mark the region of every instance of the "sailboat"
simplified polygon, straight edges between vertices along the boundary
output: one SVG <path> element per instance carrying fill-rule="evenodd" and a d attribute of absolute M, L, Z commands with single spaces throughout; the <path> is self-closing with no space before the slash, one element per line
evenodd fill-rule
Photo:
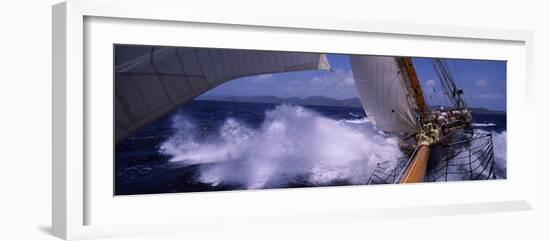
<path fill-rule="evenodd" d="M 458 89 L 444 61 L 438 58 L 433 62 L 442 83 L 454 104 L 452 108 L 440 108 L 431 110 L 426 101 L 411 58 L 405 57 L 351 55 L 350 60 L 354 79 L 361 103 L 371 124 L 381 131 L 401 137 L 400 146 L 406 155 L 397 162 L 390 160 L 380 162 L 369 180 L 369 184 L 384 183 L 405 183 L 440 180 L 441 176 L 435 171 L 445 169 L 445 180 L 453 167 L 452 159 L 461 158 L 460 153 L 469 152 L 469 171 L 464 172 L 462 176 L 470 174 L 471 178 L 494 178 L 494 160 L 492 153 L 492 141 L 490 136 L 481 136 L 471 131 L 471 114 L 463 98 L 463 91 Z M 177 108 L 205 92 L 228 81 L 247 76 L 297 71 L 315 70 L 330 71 L 331 67 L 325 54 L 255 50 L 216 49 L 208 48 L 135 46 L 117 45 L 114 68 L 116 81 L 115 90 L 115 143 L 119 143 L 147 125 L 165 116 Z M 490 145 L 482 144 L 483 153 L 475 152 L 479 147 L 474 141 L 488 138 Z M 481 171 L 474 167 L 479 164 L 484 166 Z"/>
<path fill-rule="evenodd" d="M 381 162 L 372 174 L 369 183 L 411 183 L 429 181 L 449 180 L 449 176 L 454 176 L 453 180 L 476 179 L 496 179 L 491 133 L 475 133 L 471 127 L 472 117 L 471 112 L 464 99 L 464 91 L 458 88 L 444 59 L 433 59 L 433 66 L 439 78 L 441 84 L 452 106 L 446 108 L 442 107 L 430 110 L 421 87 L 411 58 L 407 57 L 372 56 L 351 56 L 352 69 L 357 89 L 367 116 L 376 127 L 386 132 L 401 136 L 400 147 L 409 154 L 389 169 L 383 166 L 387 162 Z"/>

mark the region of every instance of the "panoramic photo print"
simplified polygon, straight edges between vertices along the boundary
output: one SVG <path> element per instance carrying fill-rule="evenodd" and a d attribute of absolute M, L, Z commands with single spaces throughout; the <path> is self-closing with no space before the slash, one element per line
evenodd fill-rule
<path fill-rule="evenodd" d="M 115 195 L 123 195 L 334 186 L 390 184 L 506 179 L 506 61 L 294 52 L 258 50 L 128 45 L 114 44 L 114 161 Z"/>

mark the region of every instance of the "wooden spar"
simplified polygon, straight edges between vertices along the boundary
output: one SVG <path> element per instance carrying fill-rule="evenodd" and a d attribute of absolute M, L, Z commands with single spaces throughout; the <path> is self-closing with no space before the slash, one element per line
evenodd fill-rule
<path fill-rule="evenodd" d="M 415 153 L 401 178 L 400 183 L 408 183 L 423 182 L 426 172 L 428 164 L 430 153 L 430 143 L 422 142 L 417 138 L 417 143 L 419 146 Z M 403 57 L 398 59 L 402 66 L 405 70 L 407 76 L 410 82 L 410 86 L 413 92 L 418 107 L 417 111 L 423 114 L 428 114 L 429 109 L 424 97 L 414 66 L 410 57 Z"/>
<path fill-rule="evenodd" d="M 430 153 L 430 149 L 429 145 L 421 145 L 416 152 L 404 173 L 399 183 L 412 183 L 423 182 L 426 172 L 428 164 Z"/>
<path fill-rule="evenodd" d="M 424 97 L 423 92 L 420 85 L 415 69 L 413 65 L 412 60 L 410 57 L 401 57 L 403 58 L 398 58 L 405 69 L 406 71 L 407 76 L 410 81 L 411 86 L 415 96 L 417 104 L 419 108 L 422 113 L 426 113 L 430 110 L 429 109 Z"/>

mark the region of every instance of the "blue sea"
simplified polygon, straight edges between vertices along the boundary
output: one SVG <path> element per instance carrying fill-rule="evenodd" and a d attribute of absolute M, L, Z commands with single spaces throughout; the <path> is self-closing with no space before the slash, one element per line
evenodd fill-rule
<path fill-rule="evenodd" d="M 115 147 L 115 195 L 170 193 L 298 187 L 354 185 L 365 185 L 377 162 L 396 160 L 403 155 L 397 146 L 398 140 L 379 131 L 370 124 L 361 108 L 290 105 L 196 100 L 186 104 L 167 116 L 148 126 Z M 506 114 L 483 114 L 473 112 L 473 126 L 476 131 L 492 133 L 496 163 L 500 173 L 506 173 Z"/>

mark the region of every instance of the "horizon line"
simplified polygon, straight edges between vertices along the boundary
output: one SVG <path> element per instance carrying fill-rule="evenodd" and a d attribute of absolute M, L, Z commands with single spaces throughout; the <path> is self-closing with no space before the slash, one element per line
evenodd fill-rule
<path fill-rule="evenodd" d="M 273 97 L 283 99 L 288 99 L 292 98 L 303 99 L 314 97 L 322 97 L 340 101 L 344 100 L 355 99 L 362 100 L 358 97 L 355 97 L 340 99 L 332 97 L 319 95 L 315 95 L 303 97 L 298 97 L 294 96 L 290 97 L 284 97 L 273 95 L 200 95 L 195 98 L 195 100 L 200 100 L 201 97 Z M 490 109 L 486 107 L 468 107 L 471 109 L 484 109 L 490 111 L 507 112 L 507 110 L 491 109 Z M 434 107 L 441 106 L 448 107 L 450 106 L 442 105 L 429 105 L 430 107 Z M 256 102 L 252 102 L 250 103 L 254 103 Z"/>

